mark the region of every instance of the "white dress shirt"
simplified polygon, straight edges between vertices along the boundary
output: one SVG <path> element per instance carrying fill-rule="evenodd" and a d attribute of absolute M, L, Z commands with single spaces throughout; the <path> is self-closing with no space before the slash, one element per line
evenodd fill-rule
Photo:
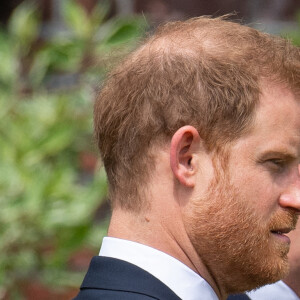
<path fill-rule="evenodd" d="M 253 300 L 300 300 L 300 298 L 296 295 L 294 291 L 282 281 L 281 281 L 276 282 L 276 283 L 264 286 L 258 289 L 253 291 L 247 292 L 247 295 Z"/>
<path fill-rule="evenodd" d="M 158 279 L 171 289 L 174 293 L 184 300 L 197 300 L 201 299 L 210 300 L 218 300 L 218 297 L 210 285 L 200 276 L 184 264 L 170 255 L 148 246 L 134 242 L 117 238 L 105 237 L 103 240 L 99 255 L 123 260 L 133 264 L 143 269 Z"/>

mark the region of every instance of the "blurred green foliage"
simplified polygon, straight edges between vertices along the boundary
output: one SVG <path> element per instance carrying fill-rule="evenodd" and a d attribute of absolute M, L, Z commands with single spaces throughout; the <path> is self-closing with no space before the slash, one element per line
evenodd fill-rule
<path fill-rule="evenodd" d="M 124 53 L 134 46 L 145 28 L 145 21 L 137 16 L 105 20 L 109 7 L 104 5 L 99 5 L 88 15 L 86 11 L 74 1 L 63 1 L 63 18 L 67 29 L 44 40 L 40 38 L 41 24 L 37 7 L 25 1 L 13 12 L 7 27 L 0 29 L 0 221 L 0 295 L 14 289 L 13 297 L 22 299 L 17 290 L 18 283 L 24 279 L 37 277 L 51 285 L 79 286 L 84 274 L 68 271 L 68 261 L 73 253 L 83 245 L 97 249 L 106 229 L 106 222 L 95 224 L 94 219 L 95 212 L 105 197 L 106 193 L 106 180 L 104 172 L 99 170 L 92 174 L 81 168 L 80 155 L 85 152 L 95 152 L 92 140 L 92 108 L 95 89 L 105 72 L 109 53 Z"/>
<path fill-rule="evenodd" d="M 298 11 L 296 15 L 297 27 L 298 28 L 294 30 L 289 32 L 284 32 L 283 35 L 285 37 L 292 41 L 294 45 L 300 46 L 300 11 Z"/>

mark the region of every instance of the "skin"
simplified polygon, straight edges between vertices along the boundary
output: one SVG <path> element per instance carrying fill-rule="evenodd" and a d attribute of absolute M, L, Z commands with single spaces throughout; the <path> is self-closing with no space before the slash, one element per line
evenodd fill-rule
<path fill-rule="evenodd" d="M 289 236 L 292 242 L 288 256 L 290 264 L 290 270 L 288 276 L 283 280 L 287 285 L 291 287 L 296 294 L 300 297 L 300 224 L 299 221 L 296 230 L 290 233 Z"/>
<path fill-rule="evenodd" d="M 233 281 L 240 276 L 247 290 L 265 282 L 275 281 L 287 271 L 286 255 L 289 249 L 289 240 L 282 234 L 276 234 L 271 230 L 280 230 L 289 231 L 295 226 L 297 215 L 300 211 L 300 176 L 299 172 L 300 150 L 300 103 L 289 90 L 281 86 L 264 82 L 262 89 L 263 93 L 255 117 L 254 125 L 250 133 L 232 143 L 228 149 L 228 160 L 225 172 L 219 165 L 211 152 L 206 151 L 205 144 L 194 127 L 185 125 L 177 131 L 172 138 L 171 142 L 160 148 L 155 150 L 156 164 L 153 168 L 153 174 L 146 191 L 146 197 L 151 204 L 151 208 L 138 214 L 123 210 L 116 206 L 113 212 L 108 236 L 132 240 L 158 249 L 178 259 L 203 277 L 212 287 L 220 299 L 226 299 L 229 292 L 234 292 Z M 246 256 L 239 258 L 250 260 L 246 253 L 250 245 L 257 245 L 257 238 L 261 241 L 251 252 L 259 262 L 251 266 L 239 264 L 234 269 L 235 278 L 225 273 L 236 258 L 229 250 L 240 251 Z M 266 261 L 272 272 L 271 278 L 260 278 L 260 283 L 253 282 L 253 278 L 244 276 L 250 272 L 255 275 Z M 220 246 L 224 244 L 228 245 L 229 256 L 220 251 L 214 252 L 212 257 L 210 243 Z M 217 225 L 221 229 L 222 235 L 215 239 L 212 228 Z M 247 215 L 251 215 L 251 226 L 247 227 L 243 221 Z M 249 236 L 246 243 L 239 243 L 244 235 Z M 199 242 L 207 235 L 209 236 L 204 243 Z M 218 218 L 211 218 L 216 210 Z M 256 236 L 249 234 L 256 229 Z M 258 260 L 262 255 L 264 262 Z"/>

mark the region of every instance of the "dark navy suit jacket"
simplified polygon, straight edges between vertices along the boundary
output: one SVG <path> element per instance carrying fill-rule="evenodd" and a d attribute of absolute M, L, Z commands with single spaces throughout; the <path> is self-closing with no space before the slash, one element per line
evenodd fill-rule
<path fill-rule="evenodd" d="M 157 299 L 161 300 L 181 300 L 175 293 L 159 280 L 144 270 L 130 263 L 117 259 L 101 256 L 97 256 L 92 259 L 87 273 L 80 288 L 80 292 L 74 300 L 145 300 Z"/>
<path fill-rule="evenodd" d="M 226 299 L 229 300 L 249 300 L 250 298 L 245 294 L 237 294 L 235 295 L 231 295 Z"/>

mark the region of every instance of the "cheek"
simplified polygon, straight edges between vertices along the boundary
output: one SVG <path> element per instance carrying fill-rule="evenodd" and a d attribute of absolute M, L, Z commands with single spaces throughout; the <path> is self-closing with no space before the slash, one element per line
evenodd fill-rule
<path fill-rule="evenodd" d="M 248 205 L 252 206 L 257 213 L 264 219 L 270 217 L 274 212 L 277 208 L 279 195 L 276 187 L 272 183 L 269 179 L 268 176 L 264 176 L 260 174 L 251 174 L 253 175 L 248 174 L 247 176 L 243 176 L 235 179 L 234 185 L 238 190 L 242 200 L 248 202 Z"/>
<path fill-rule="evenodd" d="M 290 252 L 288 253 L 289 259 L 293 265 L 293 267 L 295 267 L 299 268 L 299 273 L 300 271 L 300 220 L 298 220 L 297 226 L 296 230 L 292 231 L 289 235 L 288 233 L 289 238 L 290 236 L 291 242 Z"/>

